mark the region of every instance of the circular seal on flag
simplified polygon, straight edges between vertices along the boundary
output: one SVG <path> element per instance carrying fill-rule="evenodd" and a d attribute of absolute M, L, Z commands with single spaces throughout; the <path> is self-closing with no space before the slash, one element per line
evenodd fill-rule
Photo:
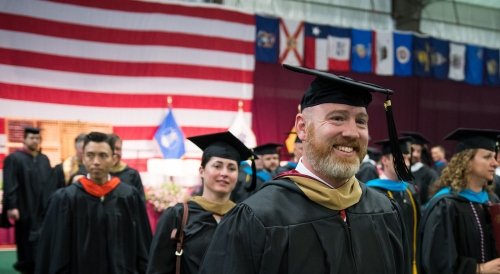
<path fill-rule="evenodd" d="M 407 47 L 402 46 L 398 46 L 396 50 L 396 55 L 398 62 L 404 64 L 409 62 L 410 58 L 410 52 Z"/>
<path fill-rule="evenodd" d="M 355 46 L 355 51 L 360 58 L 363 58 L 367 56 L 367 52 L 364 45 L 362 44 L 358 44 L 356 45 Z"/>

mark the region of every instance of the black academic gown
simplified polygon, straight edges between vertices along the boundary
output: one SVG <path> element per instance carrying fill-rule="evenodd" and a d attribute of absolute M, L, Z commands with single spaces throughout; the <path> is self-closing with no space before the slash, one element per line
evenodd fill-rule
<path fill-rule="evenodd" d="M 217 222 L 212 213 L 205 210 L 195 202 L 188 201 L 189 213 L 188 220 L 184 230 L 184 245 L 183 254 L 181 258 L 181 273 L 198 273 L 205 252 L 212 238 L 214 232 L 217 226 Z M 162 215 L 158 223 L 151 247 L 150 256 L 147 273 L 152 274 L 160 273 L 165 274 L 171 274 L 175 273 L 176 257 L 175 253 L 177 241 L 171 239 L 171 233 L 174 228 L 179 229 L 183 214 L 183 204 L 178 204 L 175 206 L 167 209 Z"/>
<path fill-rule="evenodd" d="M 127 183 L 128 184 L 136 188 L 138 191 L 143 201 L 145 202 L 145 195 L 143 186 L 142 181 L 140 175 L 138 171 L 132 168 L 131 168 L 127 165 L 123 170 L 115 172 L 116 173 L 110 173 L 112 176 L 119 177 L 121 182 Z"/>
<path fill-rule="evenodd" d="M 493 180 L 493 184 L 495 184 L 495 193 L 500 199 L 500 176 L 496 175 L 495 175 Z"/>
<path fill-rule="evenodd" d="M 476 273 L 477 268 L 477 264 L 481 263 L 480 234 L 476 219 L 471 207 L 471 203 L 467 200 L 459 196 L 448 194 L 432 199 L 429 203 L 422 217 L 419 236 L 421 240 L 421 250 L 419 258 L 422 274 L 446 274 L 451 273 L 462 274 Z M 487 211 L 487 206 L 472 202 L 472 204 L 476 210 L 483 230 L 484 241 L 485 262 L 498 257 L 495 247 L 495 242 L 492 235 L 491 220 Z M 492 197 L 494 202 L 499 202 L 497 199 Z"/>
<path fill-rule="evenodd" d="M 251 183 L 252 185 L 252 174 L 249 174 L 242 170 L 241 169 L 238 175 L 238 179 L 235 187 L 230 196 L 230 200 L 236 203 L 243 201 L 252 195 L 260 189 L 264 183 L 257 175 L 255 187 L 252 188 Z"/>
<path fill-rule="evenodd" d="M 145 206 L 138 192 L 131 186 L 121 183 L 103 199 L 91 195 L 84 191 L 82 184 L 78 182 L 58 190 L 51 198 L 41 231 L 35 273 L 45 274 L 58 273 L 106 274 L 137 273 L 145 273 L 148 259 L 148 252 L 152 237 Z"/>
<path fill-rule="evenodd" d="M 355 176 L 360 182 L 364 182 L 365 183 L 371 180 L 379 178 L 377 168 L 373 163 L 366 161 L 361 163 L 359 170 L 356 174 Z"/>
<path fill-rule="evenodd" d="M 409 245 L 410 247 L 410 255 L 414 263 L 414 267 L 418 268 L 416 258 L 419 249 L 420 249 L 418 237 L 418 225 L 421 217 L 420 212 L 420 207 L 418 195 L 413 185 L 409 184 L 407 191 L 392 191 L 382 187 L 372 187 L 375 189 L 386 195 L 390 198 L 394 200 L 399 205 L 405 226 Z M 400 183 L 399 181 L 394 183 Z"/>
<path fill-rule="evenodd" d="M 408 248 L 401 218 L 396 205 L 380 193 L 361 184 L 362 190 L 361 200 L 356 204 L 346 209 L 347 223 L 343 220 L 341 212 L 329 209 L 309 200 L 297 186 L 289 180 L 279 180 L 266 183 L 261 190 L 234 208 L 221 222 L 206 253 L 200 273 L 236 273 L 240 274 L 253 273 L 271 274 L 276 273 L 318 274 L 349 273 L 409 273 L 410 269 Z"/>
<path fill-rule="evenodd" d="M 425 165 L 424 164 L 421 168 L 414 172 L 412 170 L 412 174 L 414 178 L 412 182 L 417 188 L 420 197 L 420 201 L 419 201 L 421 205 L 425 205 L 428 201 L 430 197 L 429 196 L 429 188 L 439 177 L 436 171 Z"/>
<path fill-rule="evenodd" d="M 29 240 L 31 232 L 37 222 L 40 206 L 44 197 L 47 186 L 47 180 L 51 172 L 51 168 L 49 160 L 46 155 L 40 153 L 35 156 L 23 150 L 19 150 L 6 157 L 4 161 L 3 179 L 4 189 L 2 222 L 5 227 L 10 225 L 4 222 L 7 220 L 7 210 L 17 208 L 20 214 L 20 218 L 15 224 L 15 237 L 17 248 L 17 259 L 16 268 L 24 271 L 31 274 L 33 265 L 33 242 Z"/>

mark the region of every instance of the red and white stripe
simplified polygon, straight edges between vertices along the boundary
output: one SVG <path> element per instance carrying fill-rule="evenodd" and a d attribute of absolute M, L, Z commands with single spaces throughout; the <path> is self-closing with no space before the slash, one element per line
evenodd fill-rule
<path fill-rule="evenodd" d="M 227 130 L 237 115 L 239 99 L 243 101 L 245 119 L 251 125 L 251 106 L 253 95 L 255 20 L 253 15 L 217 6 L 200 6 L 117 0 L 105 1 L 92 0 L 20 1 L 0 0 L 0 90 L 0 119 L 9 118 L 79 121 L 110 124 L 123 139 L 123 156 L 126 161 L 143 171 L 148 158 L 159 156 L 152 136 L 167 112 L 166 97 L 172 96 L 175 118 L 187 137 L 200 134 Z M 5 154 L 5 131 L 2 123 L 0 135 L 0 157 Z M 192 144 L 187 142 L 187 157 L 198 153 Z"/>

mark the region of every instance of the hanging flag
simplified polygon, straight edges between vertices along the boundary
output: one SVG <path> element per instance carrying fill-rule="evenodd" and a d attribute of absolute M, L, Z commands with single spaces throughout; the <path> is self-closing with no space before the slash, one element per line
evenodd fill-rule
<path fill-rule="evenodd" d="M 177 124 L 175 120 L 174 116 L 172 112 L 172 108 L 169 108 L 166 116 L 155 133 L 154 138 L 158 143 L 164 159 L 178 159 L 182 157 L 185 153 L 185 148 L 184 143 L 185 139 L 184 135 L 182 131 Z"/>
<path fill-rule="evenodd" d="M 466 47 L 462 44 L 450 43 L 449 60 L 449 71 L 448 78 L 457 81 L 463 81 L 465 78 L 465 59 Z"/>
<path fill-rule="evenodd" d="M 328 66 L 329 70 L 338 71 L 350 71 L 351 69 L 350 62 L 351 64 L 351 29 L 334 27 L 330 27 L 330 32 L 328 38 Z"/>
<path fill-rule="evenodd" d="M 413 35 L 410 33 L 394 32 L 394 50 L 395 48 L 394 55 L 394 74 L 398 76 L 411 76 L 413 72 L 412 54 L 413 46 Z"/>
<path fill-rule="evenodd" d="M 321 70 L 328 70 L 328 58 L 327 54 L 329 26 L 307 23 L 305 23 L 305 44 L 304 61 L 306 67 Z"/>
<path fill-rule="evenodd" d="M 495 86 L 500 84 L 500 71 L 499 67 L 500 59 L 500 50 L 496 49 L 485 48 L 484 55 L 484 60 L 486 76 L 485 79 L 486 84 L 490 85 L 491 86 Z"/>
<path fill-rule="evenodd" d="M 279 60 L 280 64 L 285 63 L 291 65 L 302 66 L 304 57 L 304 22 L 285 19 L 282 18 L 280 21 L 280 49 Z"/>
<path fill-rule="evenodd" d="M 250 126 L 251 123 L 245 117 L 243 110 L 243 105 L 241 102 L 238 107 L 238 111 L 235 118 L 233 122 L 229 128 L 229 131 L 243 143 L 249 148 L 257 147 L 256 139 L 255 135 Z"/>
<path fill-rule="evenodd" d="M 352 42 L 351 63 L 351 67 L 352 71 L 362 73 L 372 73 L 372 31 L 368 30 L 364 30 L 352 29 Z"/>
<path fill-rule="evenodd" d="M 465 73 L 465 81 L 470 84 L 477 85 L 481 85 L 483 81 L 483 72 L 484 66 L 483 68 L 484 51 L 482 47 L 471 45 L 466 45 L 466 59 L 465 66 L 466 64 Z"/>
<path fill-rule="evenodd" d="M 435 38 L 431 38 L 430 42 L 431 46 L 430 58 L 431 62 L 431 68 L 432 74 L 435 78 L 440 79 L 445 79 L 448 77 L 449 69 L 449 64 L 448 60 L 449 56 L 449 43 L 448 41 Z"/>
<path fill-rule="evenodd" d="M 375 73 L 378 75 L 394 75 L 394 48 L 393 33 L 388 31 L 378 31 L 374 32 L 375 38 L 375 50 L 374 54 L 375 66 Z"/>
<path fill-rule="evenodd" d="M 217 5 L 207 6 L 139 1 L 96 0 L 20 1 L 0 0 L 0 118 L 12 117 L 24 119 L 62 120 L 104 124 L 112 126 L 114 132 L 123 139 L 123 160 L 140 171 L 146 171 L 148 158 L 161 157 L 153 137 L 165 112 L 164 98 L 168 95 L 175 96 L 176 117 L 179 125 L 187 137 L 227 130 L 237 112 L 233 106 L 243 98 L 245 116 L 251 116 L 251 104 L 253 96 L 255 57 L 255 15 L 223 8 Z M 197 157 L 200 150 L 186 141 L 186 156 Z M 4 142 L 0 137 L 0 147 Z"/>
<path fill-rule="evenodd" d="M 417 76 L 422 76 L 426 77 L 431 76 L 431 65 L 430 54 L 431 48 L 430 41 L 429 37 L 416 35 L 413 38 L 413 55 L 412 53 L 413 61 L 413 74 Z"/>
<path fill-rule="evenodd" d="M 279 20 L 278 18 L 255 15 L 256 21 L 256 60 L 261 62 L 276 63 L 278 62 L 278 58 L 279 32 Z"/>

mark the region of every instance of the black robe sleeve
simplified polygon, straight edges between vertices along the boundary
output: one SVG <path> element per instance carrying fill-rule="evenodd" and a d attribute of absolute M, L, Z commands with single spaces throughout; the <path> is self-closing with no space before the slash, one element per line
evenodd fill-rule
<path fill-rule="evenodd" d="M 475 258 L 462 256 L 458 253 L 458 248 L 456 244 L 456 237 L 468 237 L 471 235 L 456 235 L 456 227 L 455 223 L 458 218 L 458 214 L 460 214 L 452 204 L 452 200 L 444 197 L 430 204 L 422 220 L 420 233 L 421 237 L 421 250 L 420 255 L 421 273 L 434 274 L 455 273 L 457 274 L 476 273 L 477 261 Z"/>

